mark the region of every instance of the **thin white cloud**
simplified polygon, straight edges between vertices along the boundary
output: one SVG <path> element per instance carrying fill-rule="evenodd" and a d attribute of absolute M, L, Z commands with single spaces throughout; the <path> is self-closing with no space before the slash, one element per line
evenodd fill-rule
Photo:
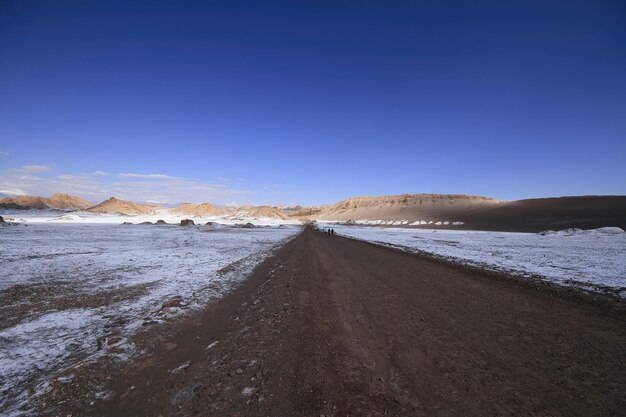
<path fill-rule="evenodd" d="M 240 177 L 234 178 L 218 176 L 219 177 L 215 177 L 216 180 L 224 182 L 243 181 L 245 181 L 245 178 Z"/>
<path fill-rule="evenodd" d="M 57 176 L 57 178 L 65 180 L 69 180 L 81 178 L 100 177 L 111 176 L 112 174 L 102 171 L 93 171 L 95 172 L 85 173 L 77 175 L 66 174 Z"/>
<path fill-rule="evenodd" d="M 58 192 L 81 196 L 93 202 L 101 201 L 112 196 L 130 201 L 153 202 L 160 204 L 177 204 L 181 202 L 208 202 L 219 204 L 236 201 L 247 203 L 250 198 L 257 199 L 265 193 L 262 187 L 255 187 L 251 189 L 240 189 L 217 181 L 213 182 L 200 179 L 178 177 L 164 174 L 115 173 L 96 171 L 90 173 L 53 175 L 50 171 L 53 167 L 46 165 L 27 165 L 20 168 L 0 170 L 0 189 L 11 191 L 11 195 L 26 194 L 40 196 L 48 196 Z"/>
<path fill-rule="evenodd" d="M 49 171 L 53 168 L 52 167 L 47 165 L 25 165 L 19 169 L 23 172 L 36 174 L 37 173 L 44 173 Z"/>
<path fill-rule="evenodd" d="M 8 152 L 2 151 L 0 151 L 0 156 L 13 156 L 13 154 Z"/>
<path fill-rule="evenodd" d="M 176 177 L 163 174 L 148 174 L 128 173 L 122 173 L 117 175 L 122 178 L 131 178 L 152 179 L 183 179 L 180 177 Z"/>
<path fill-rule="evenodd" d="M 18 188 L 0 188 L 0 194 L 8 195 L 13 196 L 26 195 L 26 192 Z"/>

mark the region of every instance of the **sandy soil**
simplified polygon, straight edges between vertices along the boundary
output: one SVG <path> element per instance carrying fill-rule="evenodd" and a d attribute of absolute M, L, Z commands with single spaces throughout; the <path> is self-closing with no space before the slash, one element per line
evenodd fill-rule
<path fill-rule="evenodd" d="M 49 415 L 152 416 L 415 416 L 458 416 L 513 415 L 554 416 L 626 416 L 626 312 L 622 302 L 594 299 L 576 292 L 510 279 L 473 269 L 458 267 L 391 249 L 307 229 L 261 265 L 243 285 L 199 314 L 191 315 L 174 325 L 157 327 L 137 342 L 146 352 L 137 360 L 120 366 L 106 360 L 76 371 L 73 381 L 59 385 L 39 404 Z"/>

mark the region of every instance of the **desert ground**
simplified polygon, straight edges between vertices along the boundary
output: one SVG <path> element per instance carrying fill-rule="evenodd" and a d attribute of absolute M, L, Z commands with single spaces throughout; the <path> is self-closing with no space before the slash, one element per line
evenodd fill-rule
<path fill-rule="evenodd" d="M 210 225 L 181 226 L 36 223 L 2 226 L 2 296 L 0 340 L 3 400 L 1 405 L 4 415 L 76 416 L 81 415 L 157 416 L 232 415 L 252 416 L 463 415 L 570 415 L 590 416 L 625 415 L 626 313 L 624 291 L 626 236 L 617 228 L 540 234 L 397 229 L 338 225 L 249 227 Z M 337 234 L 329 236 L 324 229 L 333 227 Z"/>

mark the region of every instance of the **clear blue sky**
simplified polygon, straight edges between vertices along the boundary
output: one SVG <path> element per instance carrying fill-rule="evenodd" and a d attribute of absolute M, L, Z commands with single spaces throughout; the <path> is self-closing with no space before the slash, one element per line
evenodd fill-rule
<path fill-rule="evenodd" d="M 350 196 L 424 192 L 478 194 L 505 199 L 582 194 L 626 194 L 626 3 L 622 1 L 379 1 L 242 2 L 236 1 L 51 1 L 7 0 L 0 1 L 0 193 L 49 194 L 58 190 L 85 196 L 96 201 L 111 194 L 136 200 L 327 204 Z"/>

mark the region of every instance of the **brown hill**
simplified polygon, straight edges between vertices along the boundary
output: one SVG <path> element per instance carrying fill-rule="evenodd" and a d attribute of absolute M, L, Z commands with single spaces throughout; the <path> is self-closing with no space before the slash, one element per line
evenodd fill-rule
<path fill-rule="evenodd" d="M 227 214 L 229 212 L 223 208 L 217 207 L 208 203 L 202 203 L 198 204 L 192 203 L 183 203 L 178 207 L 170 209 L 170 213 L 177 214 L 197 216 L 219 216 Z"/>
<path fill-rule="evenodd" d="M 463 225 L 423 225 L 423 227 L 444 227 L 460 229 L 515 231 L 536 232 L 549 229 L 559 230 L 573 227 L 585 229 L 614 226 L 626 228 L 626 196 L 587 196 L 531 199 L 514 201 L 502 201 L 484 197 L 459 195 L 415 194 L 375 197 L 353 197 L 323 209 L 308 218 L 319 220 L 336 220 L 340 221 L 355 220 L 405 220 L 410 223 L 420 220 L 425 221 L 434 221 L 463 222 Z"/>
<path fill-rule="evenodd" d="M 82 198 L 75 196 L 68 195 L 68 194 L 57 193 L 49 198 L 49 203 L 52 207 L 60 209 L 82 210 L 92 206 L 92 203 Z"/>
<path fill-rule="evenodd" d="M 332 206 L 325 205 L 321 206 L 298 206 L 286 206 L 278 207 L 279 210 L 287 216 L 291 218 L 298 219 L 306 220 L 314 217 L 324 210 L 325 210 Z"/>
<path fill-rule="evenodd" d="M 318 219 L 347 221 L 345 220 L 406 220 L 410 222 L 421 220 L 428 221 L 451 220 L 459 214 L 464 212 L 491 207 L 496 207 L 504 202 L 488 197 L 460 195 L 425 194 L 403 194 L 377 197 L 352 197 L 331 206 L 327 206 L 314 216 Z"/>
<path fill-rule="evenodd" d="M 117 199 L 118 198 L 111 197 L 111 198 L 87 209 L 89 211 L 97 213 L 112 213 L 130 215 L 154 214 L 158 206 L 135 203 Z"/>
<path fill-rule="evenodd" d="M 236 215 L 242 215 L 257 218 L 267 218 L 290 219 L 287 215 L 279 209 L 275 207 L 271 206 L 241 206 L 237 208 Z"/>
<path fill-rule="evenodd" d="M 0 198 L 0 208 L 5 209 L 16 209 L 20 210 L 37 209 L 49 209 L 72 210 L 78 210 L 85 209 L 91 206 L 93 204 L 82 198 L 66 194 L 56 193 L 52 197 L 22 196 L 18 196 L 11 198 Z"/>

